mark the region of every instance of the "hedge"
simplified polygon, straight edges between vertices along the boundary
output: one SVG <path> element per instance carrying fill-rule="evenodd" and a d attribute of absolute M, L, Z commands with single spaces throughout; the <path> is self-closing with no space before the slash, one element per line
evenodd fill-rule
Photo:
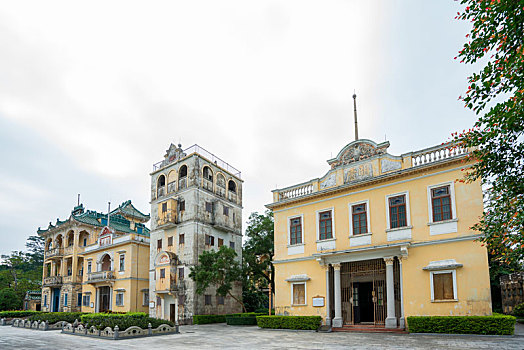
<path fill-rule="evenodd" d="M 193 323 L 196 324 L 205 324 L 218 323 L 222 323 L 226 322 L 226 318 L 225 320 L 226 315 L 193 315 Z"/>
<path fill-rule="evenodd" d="M 133 313 L 120 314 L 112 313 L 102 313 L 86 314 L 81 317 L 82 324 L 89 326 L 94 326 L 99 329 L 103 329 L 107 327 L 113 328 L 117 325 L 121 331 L 133 326 L 137 326 L 143 329 L 147 329 L 150 322 L 153 328 L 156 328 L 163 324 L 174 326 L 174 323 L 166 320 L 149 317 L 146 313 L 140 312 L 135 312 Z"/>
<path fill-rule="evenodd" d="M 53 324 L 61 321 L 65 321 L 72 324 L 75 320 L 79 320 L 84 313 L 80 312 L 41 312 L 43 313 L 34 314 L 28 318 L 31 321 L 44 321 L 42 322 L 48 321 L 49 324 Z"/>
<path fill-rule="evenodd" d="M 474 334 L 497 335 L 513 335 L 516 318 L 512 316 L 501 316 L 497 315 L 495 316 L 413 316 L 407 317 L 408 329 L 410 333 L 437 333 L 460 334 Z"/>
<path fill-rule="evenodd" d="M 0 319 L 3 318 L 18 318 L 27 317 L 32 315 L 41 313 L 41 311 L 23 310 L 14 310 L 12 311 L 1 311 L 0 314 Z"/>
<path fill-rule="evenodd" d="M 226 315 L 226 324 L 229 325 L 256 325 L 257 323 L 256 316 L 266 315 L 268 313 L 258 313 L 252 312 L 250 313 L 245 313 Z"/>
<path fill-rule="evenodd" d="M 516 316 L 520 317 L 524 317 L 524 303 L 522 303 L 518 305 L 513 309 L 513 315 Z"/>
<path fill-rule="evenodd" d="M 316 330 L 320 327 L 322 318 L 319 316 L 257 316 L 256 318 L 258 326 L 262 328 L 283 329 L 291 329 L 312 330 Z"/>

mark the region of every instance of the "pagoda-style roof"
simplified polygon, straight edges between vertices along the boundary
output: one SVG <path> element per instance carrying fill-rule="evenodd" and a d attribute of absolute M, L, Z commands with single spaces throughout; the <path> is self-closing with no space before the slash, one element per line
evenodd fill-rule
<path fill-rule="evenodd" d="M 126 200 L 128 201 L 123 202 L 119 207 L 112 211 L 111 212 L 111 216 L 116 214 L 120 214 L 122 216 L 126 218 L 131 218 L 137 221 L 144 223 L 150 220 L 150 215 L 145 214 L 140 211 L 132 204 L 131 200 Z"/>

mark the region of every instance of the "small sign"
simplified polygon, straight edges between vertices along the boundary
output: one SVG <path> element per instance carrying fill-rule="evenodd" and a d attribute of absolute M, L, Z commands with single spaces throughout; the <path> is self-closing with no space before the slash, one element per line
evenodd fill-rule
<path fill-rule="evenodd" d="M 150 301 L 149 304 L 149 308 L 153 309 L 154 307 L 155 309 L 155 302 L 154 301 Z"/>
<path fill-rule="evenodd" d="M 94 307 L 94 303 L 92 302 L 90 302 L 90 307 L 93 308 Z"/>
<path fill-rule="evenodd" d="M 322 307 L 324 306 L 324 302 L 325 298 L 320 296 L 315 296 L 317 297 L 313 297 L 312 300 L 313 307 Z"/>

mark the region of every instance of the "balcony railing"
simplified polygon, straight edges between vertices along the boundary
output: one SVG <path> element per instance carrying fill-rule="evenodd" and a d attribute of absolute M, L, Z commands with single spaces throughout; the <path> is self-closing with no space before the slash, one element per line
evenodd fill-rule
<path fill-rule="evenodd" d="M 113 271 L 101 271 L 97 272 L 87 273 L 87 282 L 89 283 L 93 283 L 107 281 L 114 279 Z"/>
<path fill-rule="evenodd" d="M 63 279 L 62 278 L 64 284 L 71 283 L 73 283 L 73 276 L 71 275 L 67 276 L 64 276 Z"/>
<path fill-rule="evenodd" d="M 165 195 L 165 188 L 163 185 L 161 188 L 160 186 L 157 190 L 157 198 L 159 198 Z"/>
<path fill-rule="evenodd" d="M 170 290 L 176 292 L 185 290 L 185 285 L 183 280 L 179 280 L 177 281 L 173 281 L 170 285 Z"/>
<path fill-rule="evenodd" d="M 60 257 L 63 255 L 63 248 L 59 247 L 48 250 L 48 251 L 45 252 L 45 258 Z"/>
<path fill-rule="evenodd" d="M 62 283 L 62 276 L 48 276 L 43 279 L 43 286 L 54 286 L 61 285 Z"/>
<path fill-rule="evenodd" d="M 216 190 L 216 194 L 221 197 L 225 197 L 226 191 L 224 187 L 221 187 L 217 185 Z"/>
<path fill-rule="evenodd" d="M 236 193 L 232 192 L 228 192 L 228 199 L 231 201 L 236 203 L 237 202 L 237 198 L 238 198 Z"/>
<path fill-rule="evenodd" d="M 467 149 L 459 147 L 454 146 L 450 143 L 445 144 L 437 146 L 418 151 L 412 153 L 412 166 L 414 167 L 424 165 L 431 163 L 448 159 L 460 156 L 467 154 Z"/>
<path fill-rule="evenodd" d="M 166 212 L 160 213 L 158 217 L 156 218 L 157 226 L 161 226 L 169 224 L 176 224 L 177 222 L 177 213 L 175 210 L 171 210 Z"/>
<path fill-rule="evenodd" d="M 176 188 L 176 181 L 173 181 L 167 184 L 167 193 L 170 193 L 175 192 Z"/>
<path fill-rule="evenodd" d="M 213 192 L 213 182 L 207 179 L 203 179 L 202 182 L 202 187 L 207 190 Z"/>
<path fill-rule="evenodd" d="M 187 188 L 187 177 L 185 177 L 178 180 L 178 186 L 179 184 L 178 189 L 181 190 Z"/>
<path fill-rule="evenodd" d="M 306 183 L 304 183 L 294 186 L 289 187 L 280 191 L 279 192 L 279 200 L 283 200 L 295 198 L 307 195 L 313 193 L 313 184 L 310 182 Z"/>
<path fill-rule="evenodd" d="M 64 255 L 72 255 L 74 250 L 74 247 L 73 246 L 69 246 L 65 248 L 64 249 Z"/>

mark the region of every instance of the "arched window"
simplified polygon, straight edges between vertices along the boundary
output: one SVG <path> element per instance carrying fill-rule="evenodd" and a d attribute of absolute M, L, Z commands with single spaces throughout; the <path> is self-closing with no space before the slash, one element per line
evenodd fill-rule
<path fill-rule="evenodd" d="M 203 175 L 204 179 L 211 181 L 213 181 L 213 172 L 211 168 L 207 166 L 206 165 L 203 169 Z"/>
<path fill-rule="evenodd" d="M 174 192 L 176 189 L 176 187 L 177 175 L 175 170 L 171 170 L 168 175 L 167 190 L 168 193 Z"/>
<path fill-rule="evenodd" d="M 55 240 L 55 242 L 54 246 L 57 248 L 61 248 L 62 246 L 62 236 L 60 235 L 58 235 Z"/>
<path fill-rule="evenodd" d="M 67 245 L 68 247 L 73 246 L 74 242 L 74 235 L 73 231 L 70 231 L 67 236 Z"/>
<path fill-rule="evenodd" d="M 218 186 L 225 189 L 226 185 L 226 181 L 224 176 L 221 174 L 217 174 L 217 186 Z"/>
<path fill-rule="evenodd" d="M 165 191 L 164 192 L 166 180 L 164 175 L 163 174 L 159 176 L 157 182 L 157 197 L 160 197 L 164 195 Z"/>
<path fill-rule="evenodd" d="M 49 238 L 46 243 L 45 250 L 47 251 L 52 248 L 52 240 L 53 239 Z"/>
<path fill-rule="evenodd" d="M 228 184 L 228 188 L 229 192 L 236 193 L 236 184 L 233 180 L 229 180 Z"/>
<path fill-rule="evenodd" d="M 86 246 L 89 244 L 89 233 L 86 231 L 81 231 L 79 235 L 79 246 L 85 247 Z"/>
<path fill-rule="evenodd" d="M 110 271 L 111 269 L 111 259 L 109 255 L 107 254 L 102 258 L 101 263 L 101 271 Z"/>
<path fill-rule="evenodd" d="M 187 177 L 187 167 L 188 166 L 184 165 L 180 168 L 179 173 L 179 179 L 181 179 Z"/>

